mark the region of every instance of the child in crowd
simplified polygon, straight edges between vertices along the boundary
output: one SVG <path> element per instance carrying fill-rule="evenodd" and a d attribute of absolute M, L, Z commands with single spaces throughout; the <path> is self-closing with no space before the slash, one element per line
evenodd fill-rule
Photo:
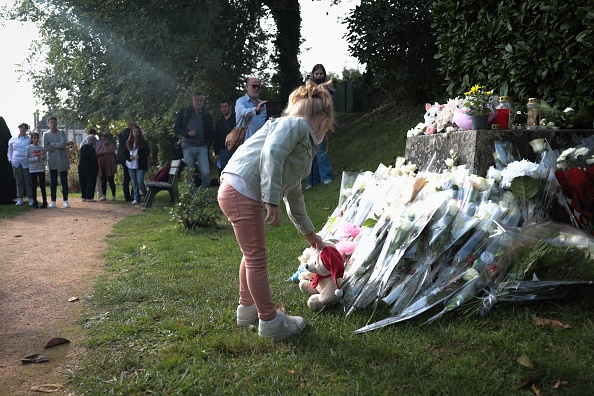
<path fill-rule="evenodd" d="M 34 131 L 31 135 L 31 144 L 26 147 L 26 156 L 29 167 L 29 171 L 31 178 L 32 186 L 33 206 L 36 208 L 47 208 L 48 204 L 47 201 L 45 177 L 46 165 L 46 154 L 43 146 L 40 145 L 40 134 Z M 42 196 L 42 204 L 40 207 L 37 200 L 37 190 L 38 182 Z"/>

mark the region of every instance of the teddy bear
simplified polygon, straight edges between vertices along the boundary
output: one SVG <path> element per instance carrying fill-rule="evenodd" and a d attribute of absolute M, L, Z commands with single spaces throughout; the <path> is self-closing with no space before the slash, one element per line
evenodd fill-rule
<path fill-rule="evenodd" d="M 311 309 L 315 311 L 320 311 L 327 305 L 333 304 L 338 302 L 344 293 L 340 289 L 345 268 L 343 256 L 338 251 L 332 243 L 325 243 L 323 247 L 319 250 L 315 250 L 307 256 L 307 261 L 305 265 L 306 272 L 301 273 L 299 277 L 299 287 L 302 292 L 310 295 L 307 305 Z"/>

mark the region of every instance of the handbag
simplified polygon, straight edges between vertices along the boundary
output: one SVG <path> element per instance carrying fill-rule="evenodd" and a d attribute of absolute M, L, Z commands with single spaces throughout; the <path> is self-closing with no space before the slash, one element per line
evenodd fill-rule
<path fill-rule="evenodd" d="M 228 150 L 233 152 L 237 150 L 243 143 L 245 139 L 245 135 L 250 122 L 252 118 L 251 116 L 243 126 L 239 127 L 234 127 L 227 135 L 225 139 L 225 148 Z"/>

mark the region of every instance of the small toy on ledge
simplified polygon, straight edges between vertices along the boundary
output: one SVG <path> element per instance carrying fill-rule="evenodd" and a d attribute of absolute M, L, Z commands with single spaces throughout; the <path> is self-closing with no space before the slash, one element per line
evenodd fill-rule
<path fill-rule="evenodd" d="M 305 265 L 306 272 L 299 274 L 299 287 L 302 292 L 310 295 L 308 302 L 308 307 L 315 311 L 320 311 L 327 305 L 333 304 L 338 302 L 344 293 L 340 288 L 344 274 L 344 260 L 342 254 L 335 248 L 334 244 L 327 242 L 322 249 L 313 251 L 309 256 Z"/>

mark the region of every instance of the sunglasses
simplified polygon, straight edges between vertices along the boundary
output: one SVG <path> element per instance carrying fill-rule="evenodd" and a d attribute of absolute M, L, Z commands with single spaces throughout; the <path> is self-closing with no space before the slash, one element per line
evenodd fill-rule
<path fill-rule="evenodd" d="M 257 85 L 253 84 L 254 85 L 249 85 L 254 89 L 261 89 L 261 85 Z"/>

